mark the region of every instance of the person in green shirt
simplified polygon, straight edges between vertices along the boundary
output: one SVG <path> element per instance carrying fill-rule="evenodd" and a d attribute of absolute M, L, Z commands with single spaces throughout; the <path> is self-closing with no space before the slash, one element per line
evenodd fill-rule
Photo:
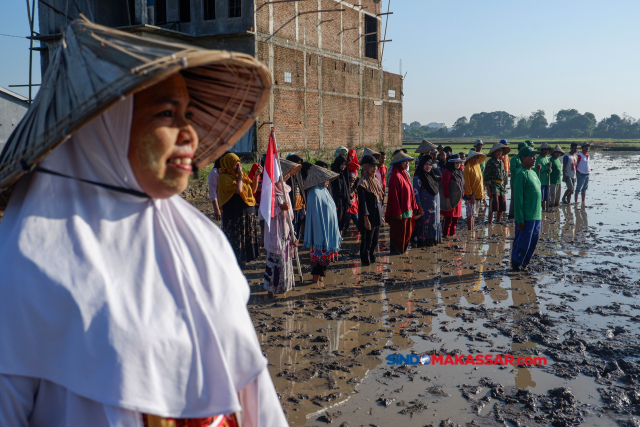
<path fill-rule="evenodd" d="M 540 156 L 538 156 L 535 163 L 535 167 L 538 172 L 538 174 L 542 187 L 542 203 L 541 201 L 542 210 L 546 211 L 548 206 L 550 182 L 550 175 L 551 167 L 549 154 L 551 153 L 552 147 L 545 142 L 540 145 Z"/>
<path fill-rule="evenodd" d="M 516 174 L 521 168 L 521 161 L 518 155 L 512 156 L 509 163 L 510 163 L 511 180 L 515 179 Z M 509 207 L 508 219 L 514 219 L 514 202 L 513 185 L 511 185 L 511 197 Z M 526 142 L 522 142 L 518 144 L 518 150 L 522 149 L 523 147 L 528 146 Z"/>
<path fill-rule="evenodd" d="M 521 159 L 522 167 L 512 182 L 514 189 L 515 235 L 512 247 L 512 254 L 511 259 L 513 271 L 519 271 L 528 265 L 535 251 L 539 237 L 541 225 L 541 202 L 542 198 L 541 185 L 538 175 L 532 169 L 536 160 L 536 155 L 541 153 L 528 146 L 520 149 L 517 156 Z"/>
<path fill-rule="evenodd" d="M 559 206 L 561 189 L 563 164 L 560 159 L 565 154 L 559 145 L 555 145 L 550 161 L 551 168 L 550 179 L 550 188 L 549 207 Z"/>

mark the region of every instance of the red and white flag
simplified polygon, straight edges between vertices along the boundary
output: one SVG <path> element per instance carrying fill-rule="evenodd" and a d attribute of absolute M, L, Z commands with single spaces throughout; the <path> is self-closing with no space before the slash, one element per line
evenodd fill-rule
<path fill-rule="evenodd" d="M 262 193 L 260 207 L 259 207 L 261 215 L 265 220 L 265 225 L 268 231 L 270 227 L 270 222 L 268 219 L 273 218 L 275 213 L 275 204 L 276 200 L 275 193 L 275 183 L 279 182 L 281 174 L 276 145 L 274 128 L 272 126 L 268 145 L 264 167 L 262 186 Z"/>

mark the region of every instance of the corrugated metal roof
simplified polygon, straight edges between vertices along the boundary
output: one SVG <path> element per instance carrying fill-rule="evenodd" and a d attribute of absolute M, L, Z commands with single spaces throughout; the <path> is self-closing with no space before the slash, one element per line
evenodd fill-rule
<path fill-rule="evenodd" d="M 2 87 L 0 87 L 0 92 L 4 93 L 17 99 L 26 102 L 28 102 L 28 98 L 11 91 Z"/>

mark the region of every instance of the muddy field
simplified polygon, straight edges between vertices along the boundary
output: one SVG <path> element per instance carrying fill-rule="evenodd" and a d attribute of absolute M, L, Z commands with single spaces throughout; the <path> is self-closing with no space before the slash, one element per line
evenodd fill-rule
<path fill-rule="evenodd" d="M 323 286 L 310 284 L 307 251 L 301 253 L 307 280 L 284 298 L 271 300 L 261 288 L 264 258 L 249 265 L 246 274 L 253 290 L 249 308 L 281 400 L 291 426 L 332 424 L 342 426 L 450 426 L 537 425 L 640 426 L 640 344 L 638 337 L 640 322 L 640 180 L 637 153 L 595 154 L 586 206 L 569 204 L 544 215 L 542 235 L 530 274 L 509 272 L 513 224 L 482 226 L 472 235 L 465 230 L 436 248 L 411 249 L 408 256 L 388 256 L 388 229 L 383 233 L 378 264 L 360 268 L 358 234 L 354 230 L 344 243 L 340 262 L 332 266 Z M 388 354 L 445 355 L 499 355 L 546 357 L 548 364 L 539 366 L 451 365 L 387 365 Z"/>

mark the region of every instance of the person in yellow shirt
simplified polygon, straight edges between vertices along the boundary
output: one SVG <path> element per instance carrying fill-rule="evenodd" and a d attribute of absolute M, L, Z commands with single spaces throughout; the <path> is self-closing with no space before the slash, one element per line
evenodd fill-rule
<path fill-rule="evenodd" d="M 464 182 L 464 196 L 466 211 L 468 230 L 473 232 L 474 226 L 474 217 L 478 215 L 481 202 L 485 196 L 482 170 L 480 165 L 484 163 L 486 159 L 486 155 L 470 150 L 465 161 L 465 166 L 463 174 Z"/>

